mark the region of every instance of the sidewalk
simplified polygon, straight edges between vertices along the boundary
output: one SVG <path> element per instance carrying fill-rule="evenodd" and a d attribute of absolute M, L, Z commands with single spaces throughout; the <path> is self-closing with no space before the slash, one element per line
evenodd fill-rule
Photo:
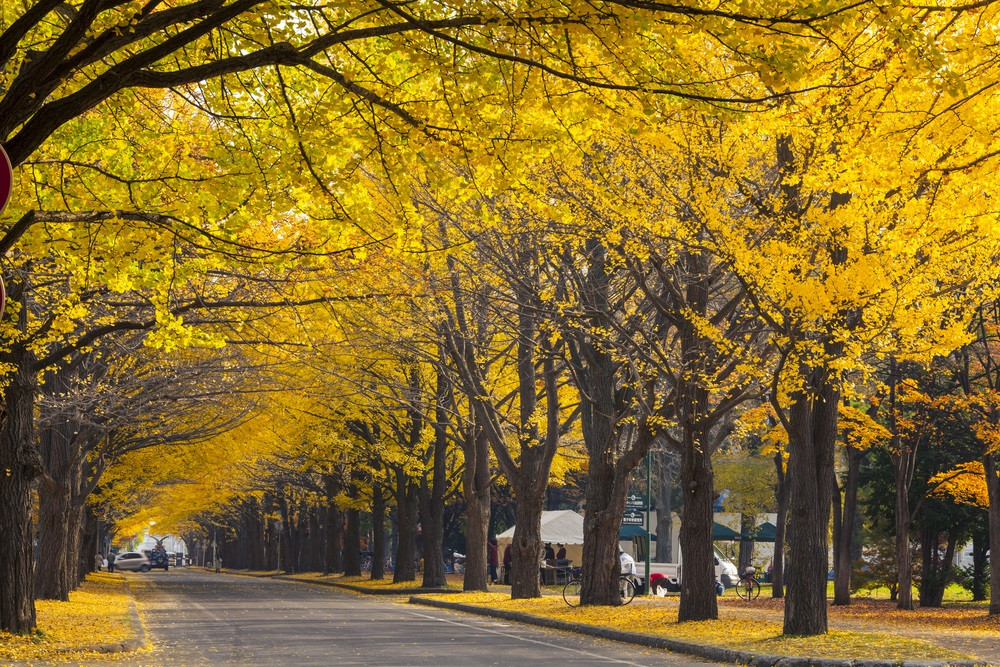
<path fill-rule="evenodd" d="M 131 653 L 147 648 L 145 632 L 127 578 L 121 574 L 102 573 L 91 573 L 78 590 L 71 593 L 69 602 L 42 600 L 36 602 L 38 630 L 33 635 L 17 636 L 0 633 L 0 663 L 48 661 L 73 662 L 89 662 L 113 654 Z"/>
<path fill-rule="evenodd" d="M 655 598 L 638 599 L 626 607 L 570 608 L 559 600 L 510 601 L 490 594 L 465 595 L 457 601 L 445 600 L 437 596 L 413 596 L 411 603 L 477 614 L 685 653 L 720 662 L 787 667 L 811 665 L 873 667 L 933 665 L 969 665 L 996 664 L 992 659 L 964 644 L 951 648 L 929 637 L 901 636 L 889 628 L 877 627 L 870 623 L 864 628 L 845 630 L 832 625 L 830 634 L 817 637 L 788 637 L 781 634 L 780 618 L 773 618 L 772 611 L 762 608 L 732 610 L 727 603 L 720 608 L 722 620 L 676 624 L 676 602 Z M 989 663 L 971 658 L 986 658 Z"/>

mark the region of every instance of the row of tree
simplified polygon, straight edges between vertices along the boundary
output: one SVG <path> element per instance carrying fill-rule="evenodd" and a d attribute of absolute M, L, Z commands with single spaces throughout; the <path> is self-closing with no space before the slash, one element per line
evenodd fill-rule
<path fill-rule="evenodd" d="M 550 478 L 578 464 L 586 468 L 585 604 L 617 602 L 615 545 L 630 473 L 657 438 L 677 449 L 684 500 L 682 620 L 712 618 L 712 454 L 734 431 L 742 407 L 767 401 L 787 437 L 788 568 L 785 630 L 800 635 L 826 631 L 824 582 L 840 399 L 877 395 L 871 368 L 882 359 L 924 364 L 967 344 L 976 310 L 994 301 L 997 243 L 995 230 L 994 3 L 887 8 L 877 3 L 745 3 L 729 6 L 554 2 L 516 8 L 485 1 L 458 13 L 450 3 L 400 3 L 138 2 L 42 0 L 0 7 L 0 137 L 18 172 L 0 247 L 11 303 L 2 323 L 3 414 L 0 451 L 0 630 L 33 630 L 35 591 L 63 598 L 79 577 L 79 555 L 91 544 L 81 513 L 90 497 L 94 536 L 101 512 L 126 534 L 155 509 L 167 525 L 233 496 L 275 491 L 255 482 L 262 461 L 302 461 L 326 480 L 317 493 L 350 514 L 361 503 L 395 503 L 401 550 L 409 549 L 418 514 L 426 552 L 441 552 L 443 499 L 458 483 L 465 500 L 470 573 L 482 572 L 492 476 L 503 474 L 516 502 L 513 595 L 537 596 L 538 520 Z M 39 498 L 38 544 L 59 552 L 59 575 L 35 574 L 32 507 Z M 199 502 L 163 507 L 156 484 L 166 482 Z M 290 526 L 311 520 L 282 493 L 271 493 Z M 973 421 L 985 444 L 994 415 L 984 408 Z M 984 448 L 986 478 L 996 478 L 992 445 Z M 443 575 L 433 558 L 424 579 Z"/>

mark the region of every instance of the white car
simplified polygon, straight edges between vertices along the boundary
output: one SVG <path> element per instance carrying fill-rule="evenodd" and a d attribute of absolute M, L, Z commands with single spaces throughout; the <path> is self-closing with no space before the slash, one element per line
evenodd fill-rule
<path fill-rule="evenodd" d="M 151 567 L 150 561 L 144 554 L 137 552 L 127 552 L 116 555 L 114 562 L 115 569 L 146 572 L 150 571 Z"/>

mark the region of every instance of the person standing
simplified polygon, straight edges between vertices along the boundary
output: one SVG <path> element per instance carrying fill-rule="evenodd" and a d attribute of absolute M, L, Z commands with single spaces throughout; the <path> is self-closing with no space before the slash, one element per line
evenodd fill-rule
<path fill-rule="evenodd" d="M 102 571 L 103 558 L 100 553 L 96 553 L 94 561 L 94 569 L 98 572 Z"/>
<path fill-rule="evenodd" d="M 504 584 L 510 584 L 510 574 L 512 563 L 512 556 L 511 545 L 507 543 L 503 555 L 504 577 Z"/>
<path fill-rule="evenodd" d="M 547 561 L 554 560 L 556 556 L 555 557 L 555 552 L 551 544 L 547 542 L 544 547 L 544 559 Z"/>
<path fill-rule="evenodd" d="M 559 548 L 556 554 L 555 558 L 558 560 L 566 560 L 566 547 L 561 543 L 556 544 Z"/>
<path fill-rule="evenodd" d="M 108 572 L 113 574 L 114 570 L 115 554 L 109 551 L 107 558 L 108 566 Z"/>
<path fill-rule="evenodd" d="M 499 583 L 497 570 L 498 564 L 498 547 L 494 539 L 488 540 L 488 572 L 491 584 L 495 584 Z"/>

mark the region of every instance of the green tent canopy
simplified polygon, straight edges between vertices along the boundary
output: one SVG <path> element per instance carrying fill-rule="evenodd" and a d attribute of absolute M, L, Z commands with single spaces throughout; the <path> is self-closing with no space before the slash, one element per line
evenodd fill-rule
<path fill-rule="evenodd" d="M 749 537 L 752 541 L 759 542 L 774 542 L 776 537 L 776 526 L 768 521 L 750 531 Z"/>
<path fill-rule="evenodd" d="M 712 541 L 740 541 L 743 537 L 741 534 L 726 526 L 714 521 Z"/>
<path fill-rule="evenodd" d="M 642 527 L 634 525 L 622 525 L 619 534 L 619 540 L 630 540 L 636 537 L 645 537 L 647 533 Z M 657 539 L 655 534 L 653 534 L 651 539 L 655 540 Z"/>

